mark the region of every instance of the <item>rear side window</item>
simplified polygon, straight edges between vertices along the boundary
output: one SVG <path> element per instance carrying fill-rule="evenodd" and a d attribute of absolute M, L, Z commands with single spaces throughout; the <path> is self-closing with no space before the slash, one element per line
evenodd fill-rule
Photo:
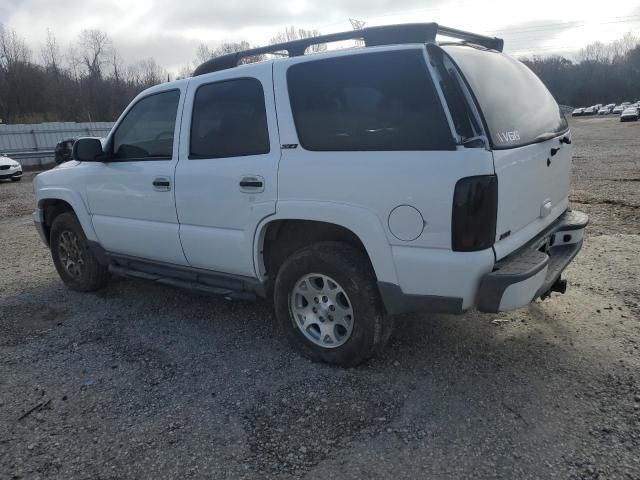
<path fill-rule="evenodd" d="M 486 121 L 494 148 L 512 148 L 534 143 L 565 132 L 569 127 L 554 98 L 538 77 L 522 63 L 504 54 L 498 52 L 483 50 L 467 46 L 456 46 L 450 45 L 442 47 L 456 63 L 470 86 L 475 96 Z"/>
<path fill-rule="evenodd" d="M 287 74 L 289 92 L 294 119 L 300 143 L 306 150 L 325 151 L 395 151 L 446 150 L 456 148 L 450 129 L 421 50 L 404 50 L 361 54 L 306 62 L 291 66 Z"/>
<path fill-rule="evenodd" d="M 192 117 L 189 159 L 217 158 L 254 155 L 269 153 L 270 149 L 263 88 L 258 79 L 243 78 L 202 85 L 196 92 Z"/>
<path fill-rule="evenodd" d="M 113 157 L 120 160 L 167 160 L 172 158 L 174 134 L 178 103 L 180 98 L 180 90 L 173 90 L 150 95 L 138 101 L 128 112 L 115 131 L 113 138 Z"/>

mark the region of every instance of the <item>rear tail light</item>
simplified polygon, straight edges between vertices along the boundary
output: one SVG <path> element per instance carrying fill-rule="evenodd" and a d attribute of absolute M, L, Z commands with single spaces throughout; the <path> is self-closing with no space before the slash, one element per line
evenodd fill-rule
<path fill-rule="evenodd" d="M 452 250 L 457 251 L 477 251 L 491 247 L 495 240 L 497 213 L 498 187 L 496 175 L 485 175 L 462 178 L 456 184 L 454 194 L 452 214 Z"/>

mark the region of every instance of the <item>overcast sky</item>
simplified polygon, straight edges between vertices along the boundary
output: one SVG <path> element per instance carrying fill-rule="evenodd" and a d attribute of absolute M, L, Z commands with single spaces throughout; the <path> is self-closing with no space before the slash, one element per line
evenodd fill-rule
<path fill-rule="evenodd" d="M 588 43 L 598 40 L 608 42 L 630 31 L 640 36 L 640 0 L 486 0 L 298 0 L 294 1 L 248 0 L 0 0 L 0 23 L 19 31 L 36 53 L 44 39 L 47 27 L 51 29 L 64 49 L 85 27 L 105 30 L 126 62 L 152 57 L 169 70 L 175 72 L 193 60 L 198 43 L 204 42 L 213 47 L 220 42 L 246 40 L 255 45 L 265 44 L 271 36 L 290 25 L 328 33 L 351 29 L 349 17 L 366 21 L 368 25 L 428 21 L 435 21 L 447 26 L 505 37 L 505 50 L 518 54 L 542 54 L 559 53 L 569 55 Z"/>

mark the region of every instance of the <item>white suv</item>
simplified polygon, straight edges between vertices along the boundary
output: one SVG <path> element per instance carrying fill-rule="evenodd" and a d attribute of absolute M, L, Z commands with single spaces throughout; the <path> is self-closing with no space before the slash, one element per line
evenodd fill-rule
<path fill-rule="evenodd" d="M 417 311 L 460 313 L 473 307 L 486 312 L 511 310 L 566 287 L 559 275 L 580 249 L 588 216 L 568 209 L 572 148 L 568 124 L 548 90 L 526 66 L 502 53 L 502 40 L 442 27 L 432 23 L 377 27 L 280 44 L 215 58 L 201 65 L 192 77 L 152 87 L 133 100 L 106 139 L 84 138 L 74 144 L 74 160 L 36 177 L 37 208 L 33 218 L 64 282 L 72 289 L 88 291 L 104 286 L 109 272 L 236 298 L 266 297 L 274 301 L 277 319 L 289 340 L 304 356 L 341 365 L 357 365 L 383 346 L 391 331 L 393 314 Z M 309 45 L 357 37 L 364 39 L 366 47 L 303 55 Z M 286 50 L 290 57 L 239 65 L 245 58 Z M 462 43 L 436 43 L 436 34 L 463 39 Z"/>

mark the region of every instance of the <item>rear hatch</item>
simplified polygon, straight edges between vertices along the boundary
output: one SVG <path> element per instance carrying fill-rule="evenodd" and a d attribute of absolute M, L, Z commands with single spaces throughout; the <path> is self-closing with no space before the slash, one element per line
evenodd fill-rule
<path fill-rule="evenodd" d="M 459 44 L 442 46 L 457 65 L 465 79 L 483 116 L 483 122 L 491 144 L 498 183 L 498 205 L 495 249 L 497 258 L 501 259 L 524 244 L 549 225 L 567 208 L 571 173 L 572 146 L 567 122 L 553 97 L 538 77 L 522 63 L 502 53 Z"/>

